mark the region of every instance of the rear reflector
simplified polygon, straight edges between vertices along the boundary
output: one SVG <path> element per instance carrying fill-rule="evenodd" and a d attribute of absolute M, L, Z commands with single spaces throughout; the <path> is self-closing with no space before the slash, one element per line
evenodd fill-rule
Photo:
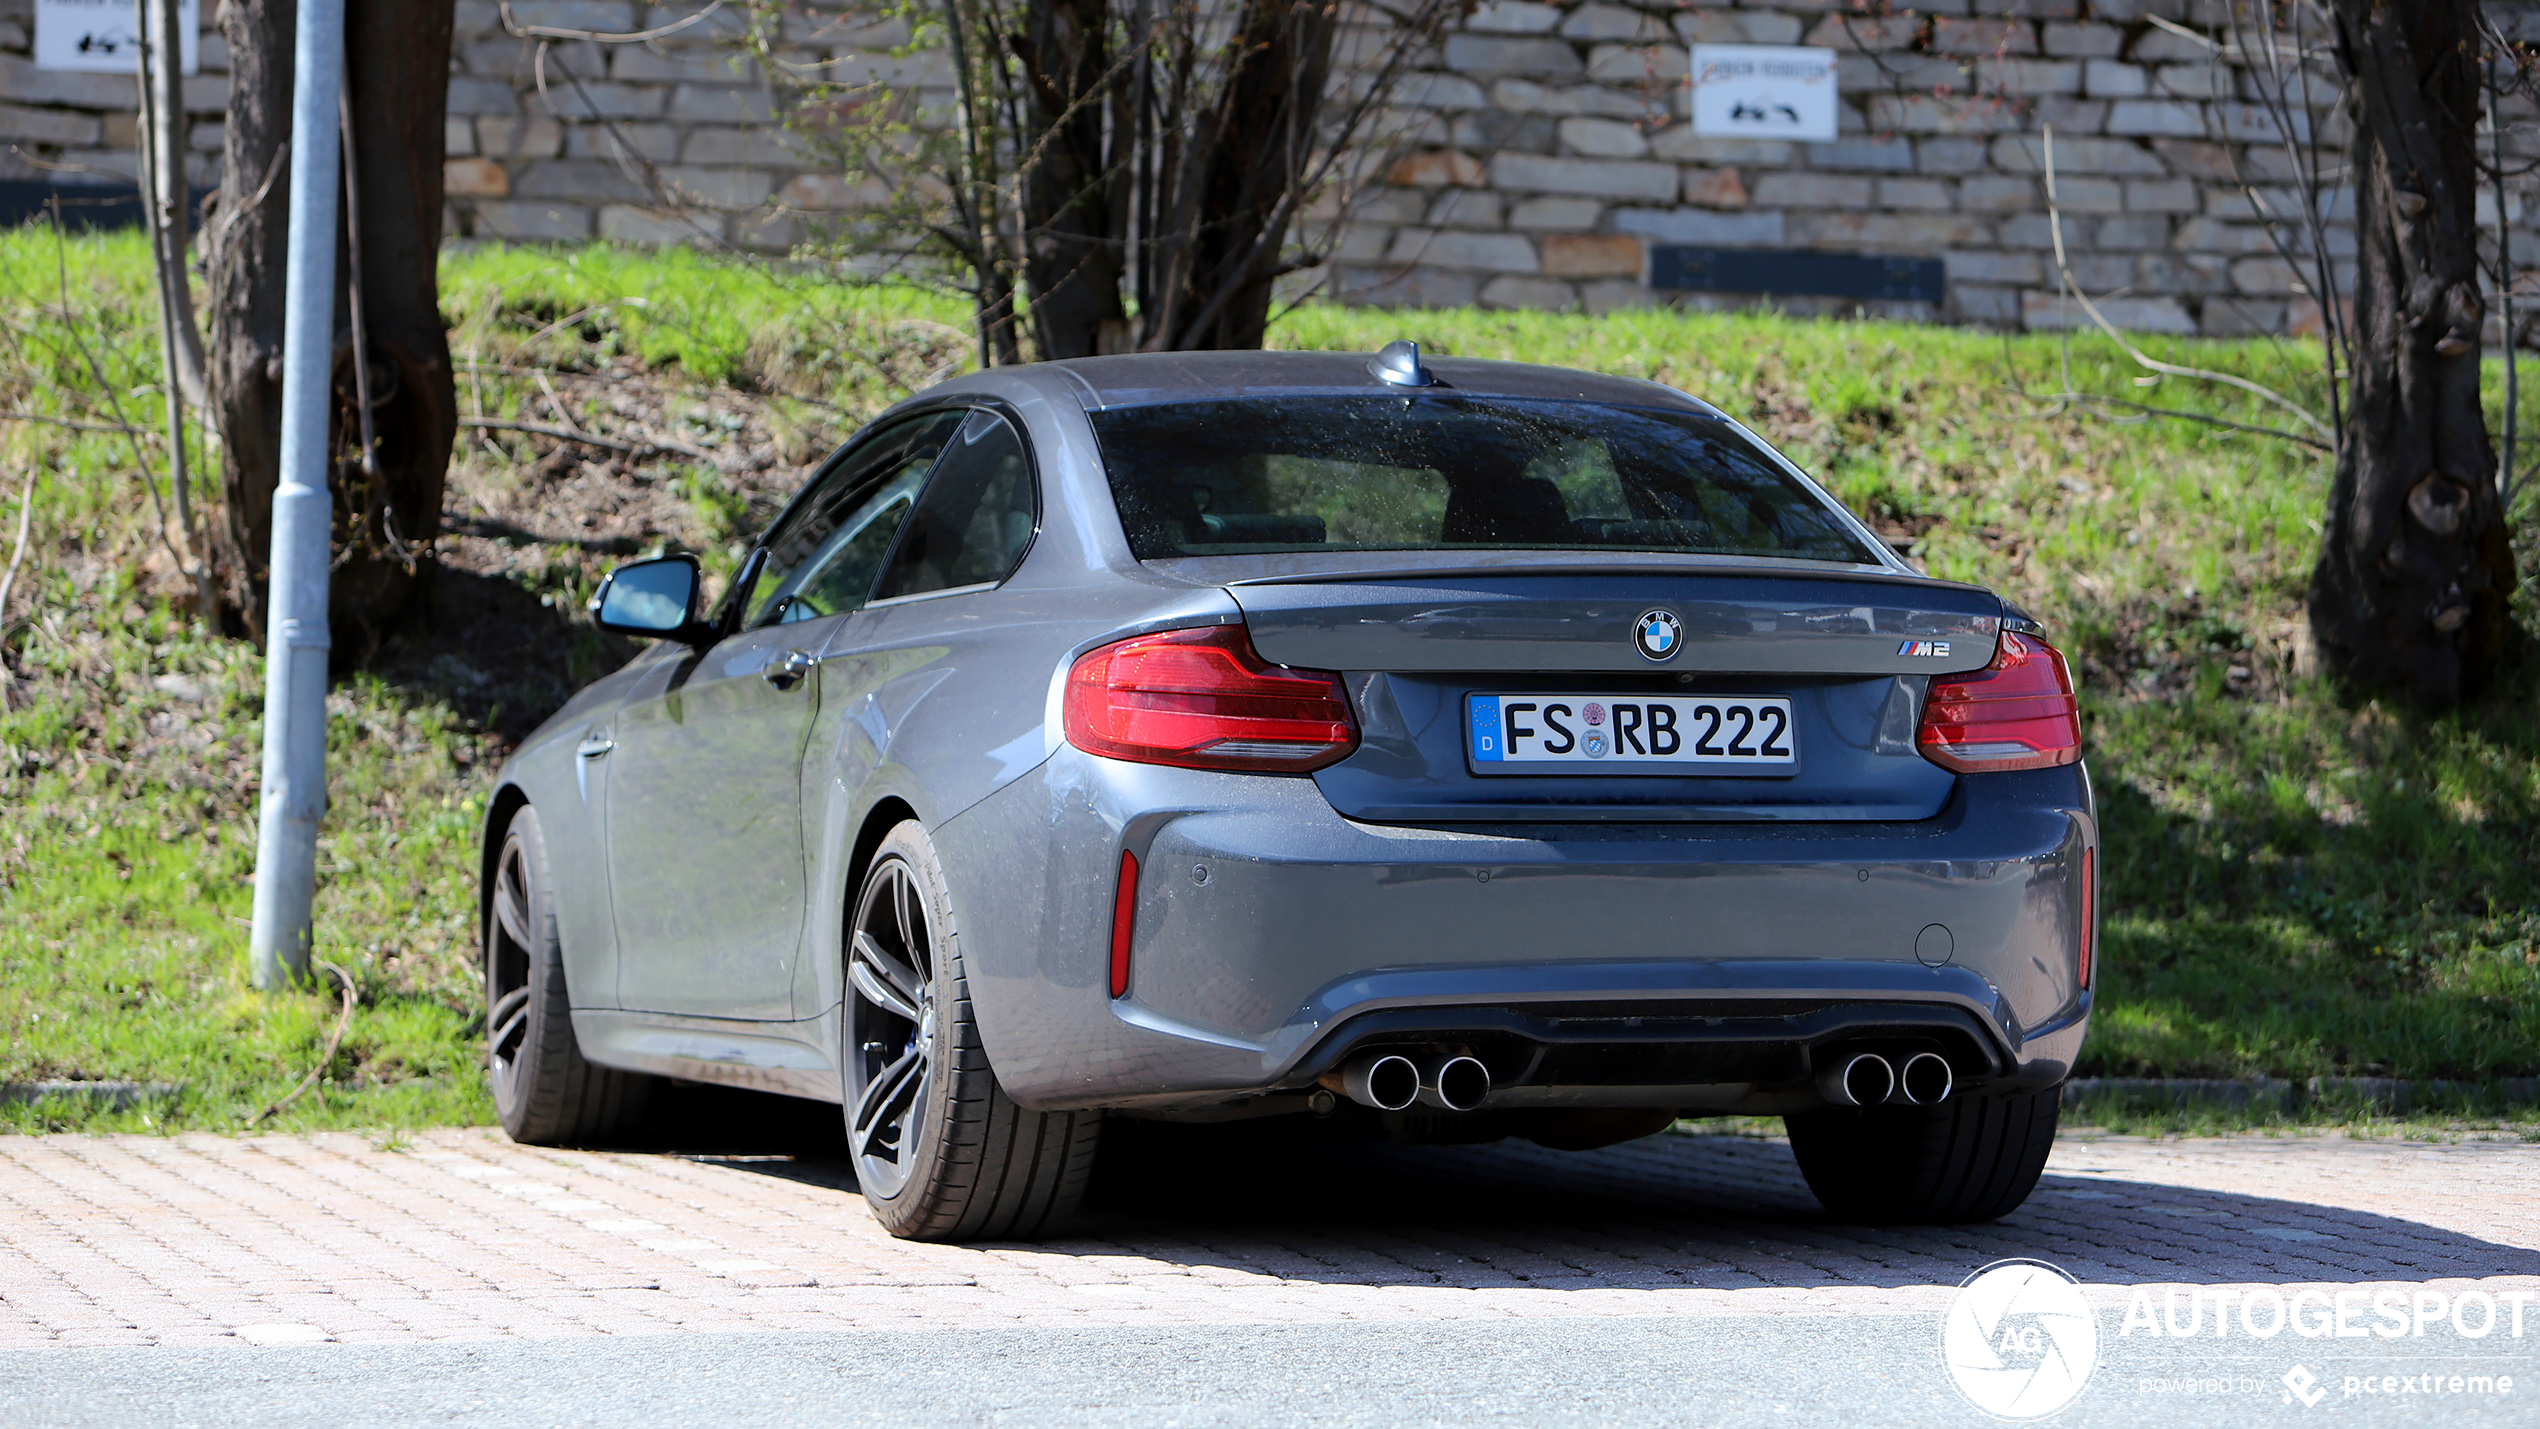
<path fill-rule="evenodd" d="M 1123 851 L 1115 895 L 1109 975 L 1110 993 L 1115 998 L 1124 997 L 1128 987 L 1129 967 L 1139 872 L 1139 864 L 1133 853 Z"/>
<path fill-rule="evenodd" d="M 1087 752 L 1118 759 L 1191 768 L 1265 772 L 1306 772 L 1336 762 L 1354 750 L 1357 734 L 1341 681 L 1337 674 L 1269 665 L 1255 652 L 1243 625 L 1218 625 L 1134 637 L 1092 650 L 1077 660 L 1069 673 L 1064 711 L 1067 740 Z"/>
<path fill-rule="evenodd" d="M 2084 848 L 2082 856 L 2080 875 L 2080 919 L 2081 923 L 2080 952 L 2077 974 L 2077 986 L 2085 991 L 2090 987 L 2095 953 L 2096 931 L 2096 909 L 2095 848 Z"/>
<path fill-rule="evenodd" d="M 1961 774 L 2046 768 L 2076 762 L 2081 755 L 2077 705 L 2068 669 L 2062 655 L 2037 636 L 2005 631 L 1995 659 L 1982 672 L 1934 680 L 1928 692 L 1917 744 L 1930 761 Z"/>

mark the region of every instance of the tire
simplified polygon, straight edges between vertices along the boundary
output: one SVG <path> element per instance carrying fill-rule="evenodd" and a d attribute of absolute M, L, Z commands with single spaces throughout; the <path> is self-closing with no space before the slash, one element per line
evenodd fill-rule
<path fill-rule="evenodd" d="M 570 1002 L 557 927 L 549 862 L 534 809 L 524 804 L 512 817 L 500 847 L 483 936 L 487 1001 L 487 1065 L 499 1119 L 510 1139 L 524 1144 L 553 1145 L 594 1141 L 617 1134 L 638 1123 L 656 1082 L 651 1076 L 598 1066 L 580 1055 L 570 1016 Z"/>
<path fill-rule="evenodd" d="M 2018 1208 L 2035 1189 L 2054 1139 L 2060 1113 L 2061 1087 L 2009 1097 L 1958 1096 L 1932 1106 L 1835 1107 L 1786 1117 L 1792 1149 L 1809 1187 L 1828 1213 L 1839 1220 L 1871 1224 L 1962 1224 L 1992 1221 Z"/>
<path fill-rule="evenodd" d="M 1100 1112 L 1033 1112 L 1017 1106 L 1000 1087 L 985 1051 L 964 973 L 946 880 L 930 839 L 916 822 L 902 822 L 882 840 L 856 897 L 849 922 L 840 1046 L 847 1131 L 859 1186 L 884 1228 L 901 1238 L 937 1241 L 1032 1238 L 1070 1216 L 1081 1201 L 1095 1161 Z"/>

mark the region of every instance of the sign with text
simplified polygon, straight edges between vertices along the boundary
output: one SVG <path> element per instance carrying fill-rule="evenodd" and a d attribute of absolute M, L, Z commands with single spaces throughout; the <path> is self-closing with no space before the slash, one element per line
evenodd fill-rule
<path fill-rule="evenodd" d="M 1734 45 L 1697 45 L 1692 48 L 1690 77 L 1693 131 L 1700 136 L 1829 142 L 1837 138 L 1837 87 L 1836 52 L 1820 48 Z"/>
<path fill-rule="evenodd" d="M 140 45 L 137 10 L 133 0 L 36 0 L 34 50 L 35 67 L 46 70 L 136 74 Z M 181 72 L 188 75 L 199 73 L 200 0 L 181 0 L 178 23 L 181 39 Z"/>

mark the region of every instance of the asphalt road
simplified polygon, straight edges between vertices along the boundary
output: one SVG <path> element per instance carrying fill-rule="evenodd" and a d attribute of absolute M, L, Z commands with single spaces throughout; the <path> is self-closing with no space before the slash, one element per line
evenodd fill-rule
<path fill-rule="evenodd" d="M 741 1425 L 1782 1425 L 1964 1426 L 1985 1420 L 1951 1388 L 1938 1357 L 1936 1315 L 1682 1317 L 1486 1323 L 703 1334 L 637 1338 L 216 1349 L 29 1350 L 0 1353 L 0 1422 L 29 1429 L 84 1426 L 389 1426 L 499 1423 L 506 1426 Z M 2438 1335 L 2398 1356 L 2367 1346 L 2343 1358 L 2307 1362 L 2326 1392 L 2314 1405 L 2295 1402 L 2281 1378 L 2307 1344 L 2258 1355 L 2131 1346 L 2114 1339 L 2076 1403 L 2047 1422 L 2074 1425 L 2186 1424 L 2533 1425 L 2540 1415 L 2540 1340 L 2449 1342 Z M 2485 1398 L 2342 1394 L 2345 1374 L 2423 1374 L 2436 1365 L 2514 1378 L 2514 1391 Z"/>

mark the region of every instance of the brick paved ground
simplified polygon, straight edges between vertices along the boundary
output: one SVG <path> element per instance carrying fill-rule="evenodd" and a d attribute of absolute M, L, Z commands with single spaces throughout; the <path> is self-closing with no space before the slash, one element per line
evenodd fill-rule
<path fill-rule="evenodd" d="M 2060 1263 L 2116 1304 L 2137 1284 L 2488 1282 L 2487 1289 L 2540 1289 L 2540 1146 L 2254 1139 L 2170 1143 L 2066 1137 L 2036 1198 L 2003 1224 L 1955 1231 L 1869 1230 L 1831 1225 L 1818 1216 L 1781 1142 L 1675 1134 L 1595 1154 L 1559 1154 L 1522 1146 L 1348 1151 L 1237 1160 L 1205 1143 L 1143 1158 L 1072 1237 L 1037 1245 L 927 1246 L 894 1241 L 877 1228 L 836 1162 L 529 1149 L 483 1130 L 440 1130 L 390 1152 L 361 1136 L 0 1137 L 0 1346 L 261 1343 L 323 1336 L 349 1342 L 659 1333 L 679 1330 L 1310 1321 L 1514 1316 L 1894 1312 L 1935 1309 L 1974 1266 L 2011 1254 Z"/>

